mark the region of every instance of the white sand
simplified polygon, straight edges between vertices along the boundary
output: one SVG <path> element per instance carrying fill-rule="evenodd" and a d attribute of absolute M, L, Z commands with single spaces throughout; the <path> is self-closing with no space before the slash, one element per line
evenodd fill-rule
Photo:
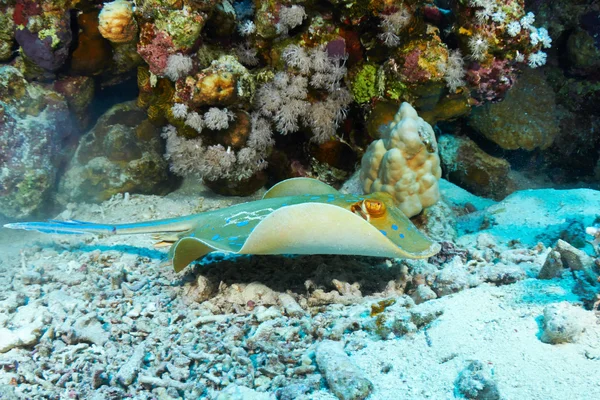
<path fill-rule="evenodd" d="M 541 342 L 539 338 L 543 308 L 548 304 L 565 301 L 578 304 L 578 298 L 571 292 L 574 282 L 566 273 L 564 278 L 547 281 L 529 279 L 509 285 L 498 287 L 486 284 L 435 300 L 445 312 L 429 326 L 415 333 L 389 340 L 378 339 L 361 330 L 344 335 L 345 342 L 359 344 L 359 350 L 349 351 L 352 359 L 363 370 L 374 385 L 370 400 L 403 399 L 455 399 L 455 379 L 470 361 L 478 360 L 492 367 L 493 375 L 502 399 L 600 399 L 600 381 L 597 376 L 600 365 L 600 327 L 594 314 L 588 310 L 585 331 L 575 343 L 552 345 Z M 165 253 L 151 249 L 152 240 L 144 236 L 130 236 L 101 238 L 74 236 L 52 236 L 0 229 L 0 288 L 20 288 L 15 275 L 31 268 L 27 259 L 21 258 L 20 251 L 39 244 L 45 267 L 75 262 L 95 249 L 116 254 L 132 253 L 148 257 L 156 280 L 156 266 Z M 171 217 L 229 205 L 244 199 L 205 199 L 184 195 L 174 195 L 166 198 L 150 196 L 133 196 L 127 201 L 114 199 L 101 205 L 81 205 L 64 213 L 61 217 L 103 222 L 118 221 L 122 222 Z M 524 221 L 538 231 L 544 228 L 530 218 L 552 218 L 543 223 L 554 225 L 564 223 L 565 216 L 552 208 L 570 200 L 567 192 L 561 192 L 558 200 L 548 200 L 549 192 L 544 192 L 546 201 L 529 201 L 514 205 L 516 195 L 505 204 L 492 205 L 498 223 L 487 231 L 498 238 L 510 232 L 509 225 L 522 220 L 513 216 L 527 214 L 530 220 Z M 152 290 L 184 297 L 183 282 L 171 271 L 159 270 L 158 275 L 167 278 L 161 285 L 148 285 L 138 294 L 142 298 L 152 296 Z M 598 200 L 598 193 L 577 191 L 575 198 L 582 200 L 575 206 L 562 205 L 572 213 L 589 199 Z M 8 363 L 12 358 L 29 357 L 29 349 L 15 349 L 0 356 L 0 363 Z M 130 389 L 137 399 L 149 398 L 164 389 L 142 390 L 134 384 Z M 326 399 L 334 398 L 323 388 L 315 388 L 311 395 L 297 398 Z M 120 344 L 122 353 L 113 362 L 123 362 L 136 344 Z M 128 267 L 134 279 L 143 278 L 147 266 Z M 172 323 L 169 329 L 176 331 L 189 322 L 186 317 Z M 122 314 L 131 313 L 136 302 L 136 298 L 123 304 Z M 66 285 L 63 290 L 71 296 L 84 295 L 75 287 Z M 334 304 L 326 309 L 332 316 L 332 311 L 344 316 L 343 306 Z M 0 326 L 12 317 L 12 312 L 0 311 Z M 468 246 L 475 246 L 475 234 L 462 240 Z M 0 386 L 9 376 L 7 370 L 0 369 Z M 359 300 L 353 307 L 366 311 L 370 308 Z M 323 308 L 314 307 L 313 320 L 319 319 Z M 521 226 L 514 231 L 526 235 L 531 232 Z M 0 300 L 5 299 L 12 292 L 3 290 Z M 77 383 L 68 382 L 66 387 L 77 388 Z M 585 212 L 585 222 L 589 220 L 593 213 Z M 65 388 L 56 388 L 56 393 L 66 393 Z M 57 251 L 42 252 L 42 248 L 53 248 Z M 534 193 L 519 194 L 532 199 Z M 106 271 L 114 267 L 109 259 Z M 171 343 L 162 343 L 166 352 Z M 524 210 L 522 204 L 528 204 L 532 209 Z M 521 214 L 516 214 L 511 206 L 521 210 Z M 296 293 L 301 299 L 305 293 Z M 88 276 L 87 282 L 95 281 Z"/>

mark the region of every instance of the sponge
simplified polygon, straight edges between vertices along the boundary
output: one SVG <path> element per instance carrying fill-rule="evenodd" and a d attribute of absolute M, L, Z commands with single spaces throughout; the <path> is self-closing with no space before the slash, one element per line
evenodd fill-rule
<path fill-rule="evenodd" d="M 371 143 L 362 159 L 360 176 L 365 193 L 382 192 L 387 192 L 391 194 L 399 207 L 408 217 L 412 217 L 420 213 L 423 209 L 436 203 L 440 197 L 438 182 L 441 176 L 440 162 L 435 135 L 431 125 L 422 119 L 411 105 L 405 102 L 401 105 L 392 122 L 382 129 L 381 138 Z"/>

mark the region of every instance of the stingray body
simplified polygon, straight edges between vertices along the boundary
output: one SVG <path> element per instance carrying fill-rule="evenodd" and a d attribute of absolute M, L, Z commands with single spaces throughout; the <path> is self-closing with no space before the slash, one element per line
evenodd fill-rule
<path fill-rule="evenodd" d="M 270 189 L 261 200 L 235 205 L 227 208 L 176 218 L 137 223 L 110 225 L 73 221 L 24 222 L 4 225 L 8 228 L 34 230 L 49 233 L 77 233 L 128 234 L 148 233 L 157 234 L 163 244 L 172 244 L 169 254 L 175 270 L 179 272 L 192 262 L 213 251 L 241 254 L 333 254 L 412 258 L 426 258 L 438 253 L 440 246 L 422 234 L 402 212 L 394 205 L 391 196 L 385 193 L 378 193 L 362 196 L 342 194 L 331 187 L 317 180 L 305 178 L 295 178 L 281 182 Z"/>

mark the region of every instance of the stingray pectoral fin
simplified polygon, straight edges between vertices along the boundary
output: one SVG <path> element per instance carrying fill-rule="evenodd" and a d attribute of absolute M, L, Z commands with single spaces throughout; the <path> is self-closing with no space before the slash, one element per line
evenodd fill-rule
<path fill-rule="evenodd" d="M 407 252 L 407 258 L 428 258 L 438 253 L 441 247 L 439 243 L 433 241 L 420 231 L 404 213 L 400 209 L 396 207 L 393 200 L 389 194 L 378 192 L 365 196 L 370 199 L 376 199 L 385 203 L 385 213 L 379 217 L 372 217 L 368 222 L 385 235 L 388 239 Z"/>
<path fill-rule="evenodd" d="M 190 237 L 186 237 L 177 241 L 171 248 L 169 252 L 169 255 L 172 260 L 173 267 L 176 272 L 180 272 L 192 262 L 197 259 L 202 257 L 211 252 L 216 250 L 215 248 L 196 238 Z"/>
<path fill-rule="evenodd" d="M 325 203 L 303 203 L 284 207 L 276 210 L 259 223 L 252 232 L 239 252 L 243 254 L 334 254 L 388 257 L 416 258 L 425 257 L 422 252 L 415 254 L 411 248 L 403 248 L 388 239 L 383 233 L 359 216 L 341 207 Z"/>
<path fill-rule="evenodd" d="M 263 199 L 275 198 L 276 197 L 299 196 L 308 194 L 311 195 L 326 195 L 330 194 L 337 195 L 341 194 L 336 189 L 316 179 L 310 178 L 291 178 L 278 183 L 272 187 L 264 194 Z"/>
<path fill-rule="evenodd" d="M 169 257 L 172 261 L 172 264 L 175 272 L 180 272 L 191 263 L 196 260 L 203 257 L 207 254 L 215 251 L 227 253 L 238 253 L 238 249 L 230 244 L 217 240 L 218 241 L 189 236 L 180 239 L 169 249 Z"/>

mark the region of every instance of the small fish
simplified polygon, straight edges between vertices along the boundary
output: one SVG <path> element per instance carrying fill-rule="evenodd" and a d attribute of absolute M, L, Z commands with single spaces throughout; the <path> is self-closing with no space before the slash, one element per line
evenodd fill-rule
<path fill-rule="evenodd" d="M 176 218 L 125 224 L 100 224 L 71 220 L 67 221 L 29 222 L 6 224 L 5 228 L 32 230 L 48 233 L 69 234 L 93 233 L 110 235 L 139 234 L 155 234 L 159 246 L 171 245 L 169 257 L 176 272 L 180 272 L 193 261 L 215 251 L 239 254 L 330 254 L 374 256 L 396 258 L 428 258 L 440 251 L 440 245 L 423 235 L 394 204 L 391 195 L 381 192 L 363 196 L 342 194 L 335 189 L 315 179 L 305 178 L 292 178 L 274 185 L 260 200 L 235 205 L 227 208 Z"/>

